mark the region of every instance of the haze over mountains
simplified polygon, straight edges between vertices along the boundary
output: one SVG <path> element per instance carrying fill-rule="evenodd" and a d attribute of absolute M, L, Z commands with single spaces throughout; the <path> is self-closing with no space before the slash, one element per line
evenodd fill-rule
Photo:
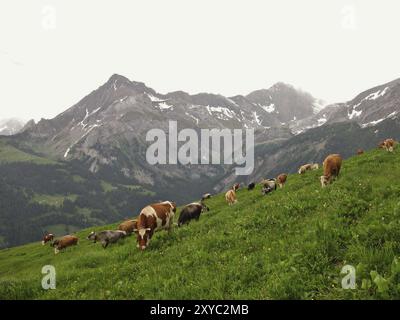
<path fill-rule="evenodd" d="M 0 122 L 0 135 L 12 135 L 18 133 L 23 127 L 25 123 L 25 122 L 19 119 L 13 118 L 9 119 L 1 119 Z"/>
<path fill-rule="evenodd" d="M 18 134 L 0 139 L 0 168 L 5 176 L 0 182 L 7 186 L 7 192 L 0 194 L 5 199 L 22 198 L 18 214 L 10 213 L 7 206 L 1 213 L 0 219 L 13 220 L 13 224 L 0 229 L 0 246 L 8 246 L 33 241 L 43 229 L 52 231 L 55 225 L 58 233 L 92 225 L 110 222 L 135 215 L 145 203 L 162 199 L 174 200 L 181 204 L 198 199 L 204 192 L 218 192 L 227 188 L 235 181 L 248 182 L 273 177 L 282 172 L 295 172 L 299 165 L 310 162 L 321 162 L 329 152 L 341 153 L 345 157 L 352 156 L 357 148 L 374 148 L 379 140 L 389 137 L 400 139 L 400 122 L 398 115 L 400 108 L 400 79 L 365 91 L 350 101 L 324 106 L 323 101 L 280 81 L 268 89 L 256 90 L 245 96 L 241 95 L 230 97 L 208 93 L 191 94 L 181 91 L 162 94 L 140 82 L 132 81 L 116 73 L 103 85 L 89 94 L 70 108 L 52 119 L 43 119 L 36 123 L 31 119 Z M 251 176 L 236 177 L 232 165 L 149 165 L 145 159 L 146 150 L 150 143 L 145 141 L 146 133 L 153 128 L 159 128 L 168 133 L 168 120 L 177 120 L 178 129 L 226 128 L 230 129 L 255 128 L 255 170 Z M 36 225 L 36 230 L 22 232 L 17 223 L 23 216 L 27 226 Z M 55 187 L 55 177 L 60 181 Z M 18 173 L 20 180 L 14 177 Z"/>

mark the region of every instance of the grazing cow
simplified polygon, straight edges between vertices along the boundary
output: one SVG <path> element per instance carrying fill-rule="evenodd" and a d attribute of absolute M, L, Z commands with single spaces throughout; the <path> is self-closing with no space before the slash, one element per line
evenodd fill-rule
<path fill-rule="evenodd" d="M 235 183 L 232 188 L 235 192 L 240 188 L 240 183 Z"/>
<path fill-rule="evenodd" d="M 253 188 L 255 188 L 255 184 L 256 183 L 252 182 L 248 184 L 248 189 L 247 187 L 248 191 L 255 189 Z"/>
<path fill-rule="evenodd" d="M 201 200 L 203 201 L 207 199 L 209 199 L 213 196 L 209 193 L 207 193 L 203 195 Z"/>
<path fill-rule="evenodd" d="M 47 234 L 43 237 L 42 244 L 43 245 L 47 244 L 46 243 L 54 240 L 54 235 L 50 233 L 48 234 Z"/>
<path fill-rule="evenodd" d="M 178 227 L 182 226 L 184 224 L 189 224 L 190 221 L 194 219 L 197 221 L 199 220 L 201 213 L 205 211 L 209 211 L 209 208 L 201 201 L 202 202 L 197 202 L 186 205 L 182 210 L 178 220 Z"/>
<path fill-rule="evenodd" d="M 395 143 L 396 142 L 392 139 L 386 139 L 383 144 L 383 147 L 389 152 L 393 152 Z"/>
<path fill-rule="evenodd" d="M 362 149 L 357 149 L 357 155 L 361 155 L 364 154 L 364 150 Z"/>
<path fill-rule="evenodd" d="M 137 223 L 137 229 L 134 230 L 137 235 L 137 247 L 144 251 L 148 247 L 150 240 L 155 232 L 159 230 L 165 229 L 170 231 L 173 224 L 173 219 L 176 212 L 176 203 L 168 201 L 165 201 L 161 203 L 157 203 L 149 205 L 142 209 L 138 218 Z"/>
<path fill-rule="evenodd" d="M 312 164 L 304 164 L 306 165 L 302 165 L 299 169 L 298 172 L 299 174 L 303 174 L 307 171 L 312 170 Z"/>
<path fill-rule="evenodd" d="M 226 191 L 225 198 L 226 200 L 229 205 L 232 205 L 236 203 L 237 202 L 236 193 L 234 189 L 230 189 L 227 193 Z"/>
<path fill-rule="evenodd" d="M 276 181 L 280 188 L 282 188 L 286 182 L 287 178 L 287 174 L 281 174 L 277 177 Z"/>
<path fill-rule="evenodd" d="M 110 230 L 106 230 L 95 233 L 97 232 L 92 231 L 87 238 L 88 240 L 92 240 L 95 244 L 98 240 L 101 243 L 104 249 L 111 243 L 114 243 L 121 239 L 125 238 L 127 234 L 127 232 L 119 230 L 112 231 Z"/>
<path fill-rule="evenodd" d="M 342 157 L 338 154 L 331 154 L 324 160 L 323 165 L 324 173 L 323 171 L 323 176 L 320 177 L 322 187 L 325 187 L 328 183 L 332 183 L 334 179 L 338 177 L 340 172 L 342 161 Z"/>
<path fill-rule="evenodd" d="M 262 194 L 265 195 L 266 195 L 271 192 L 277 189 L 277 184 L 275 179 L 268 179 L 270 180 L 265 180 L 261 181 L 262 189 Z"/>
<path fill-rule="evenodd" d="M 118 226 L 118 230 L 125 231 L 127 235 L 131 235 L 137 227 L 137 221 L 136 219 L 134 220 L 127 220 L 123 222 Z"/>
<path fill-rule="evenodd" d="M 75 236 L 69 235 L 67 235 L 59 239 L 54 240 L 52 244 L 51 244 L 55 249 L 54 251 L 56 255 L 57 253 L 58 255 L 59 251 L 71 246 L 79 244 L 78 243 L 79 239 Z"/>
<path fill-rule="evenodd" d="M 318 170 L 319 168 L 319 164 L 317 163 L 311 165 L 311 170 Z"/>

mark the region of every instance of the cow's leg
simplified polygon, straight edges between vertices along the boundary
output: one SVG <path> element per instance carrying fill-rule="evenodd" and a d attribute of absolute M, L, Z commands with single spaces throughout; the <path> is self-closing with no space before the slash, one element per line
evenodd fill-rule
<path fill-rule="evenodd" d="M 106 249 L 109 243 L 109 241 L 108 240 L 104 240 L 103 242 L 102 240 L 102 245 L 104 249 Z"/>

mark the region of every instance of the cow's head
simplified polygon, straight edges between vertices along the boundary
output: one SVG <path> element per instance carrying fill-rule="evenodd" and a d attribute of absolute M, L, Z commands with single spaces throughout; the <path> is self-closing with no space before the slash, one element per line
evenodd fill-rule
<path fill-rule="evenodd" d="M 173 201 L 169 202 L 171 203 L 172 209 L 173 212 L 176 213 L 177 207 L 176 203 Z"/>
<path fill-rule="evenodd" d="M 323 188 L 327 186 L 329 182 L 329 178 L 326 176 L 321 176 L 320 179 L 322 188 Z"/>
<path fill-rule="evenodd" d="M 270 186 L 266 185 L 267 186 L 263 186 L 262 190 L 262 194 L 265 195 L 271 192 L 272 192 L 272 188 Z"/>
<path fill-rule="evenodd" d="M 48 242 L 53 240 L 54 239 L 54 235 L 52 234 L 47 234 L 43 237 L 42 244 L 44 245 Z"/>
<path fill-rule="evenodd" d="M 148 245 L 150 240 L 150 236 L 151 228 L 141 228 L 139 229 L 135 229 L 134 231 L 137 235 L 137 247 L 142 250 L 145 250 Z"/>
<path fill-rule="evenodd" d="M 88 236 L 87 239 L 90 240 L 94 241 L 94 243 L 96 243 L 97 237 L 97 236 L 96 232 L 92 231 Z"/>
<path fill-rule="evenodd" d="M 202 212 L 209 211 L 210 210 L 208 206 L 202 201 L 200 203 L 202 207 Z"/>

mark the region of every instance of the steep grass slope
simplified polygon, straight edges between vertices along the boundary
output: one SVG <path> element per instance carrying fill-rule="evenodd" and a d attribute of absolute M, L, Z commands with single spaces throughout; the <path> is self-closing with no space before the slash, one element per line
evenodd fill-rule
<path fill-rule="evenodd" d="M 85 239 L 90 230 L 85 230 L 77 233 L 81 240 L 79 245 L 55 256 L 49 246 L 42 246 L 39 242 L 20 247 L 0 251 L 0 299 L 241 299 L 400 299 L 400 265 L 397 259 L 400 255 L 400 151 L 390 154 L 382 150 L 375 150 L 344 162 L 340 179 L 325 189 L 321 189 L 319 181 L 321 169 L 302 176 L 290 175 L 285 188 L 267 196 L 262 196 L 259 186 L 253 191 L 242 190 L 238 191 L 238 203 L 230 208 L 226 205 L 221 193 L 208 201 L 211 211 L 201 216 L 200 221 L 175 230 L 170 234 L 161 231 L 155 235 L 147 251 L 139 252 L 135 245 L 135 239 L 131 237 L 104 250 L 99 244 L 93 244 Z M 341 268 L 348 263 L 356 268 L 357 290 L 344 290 L 341 286 Z M 49 264 L 55 266 L 57 274 L 57 289 L 45 291 L 41 287 L 42 267 Z M 115 224 L 97 229 L 115 228 Z"/>

